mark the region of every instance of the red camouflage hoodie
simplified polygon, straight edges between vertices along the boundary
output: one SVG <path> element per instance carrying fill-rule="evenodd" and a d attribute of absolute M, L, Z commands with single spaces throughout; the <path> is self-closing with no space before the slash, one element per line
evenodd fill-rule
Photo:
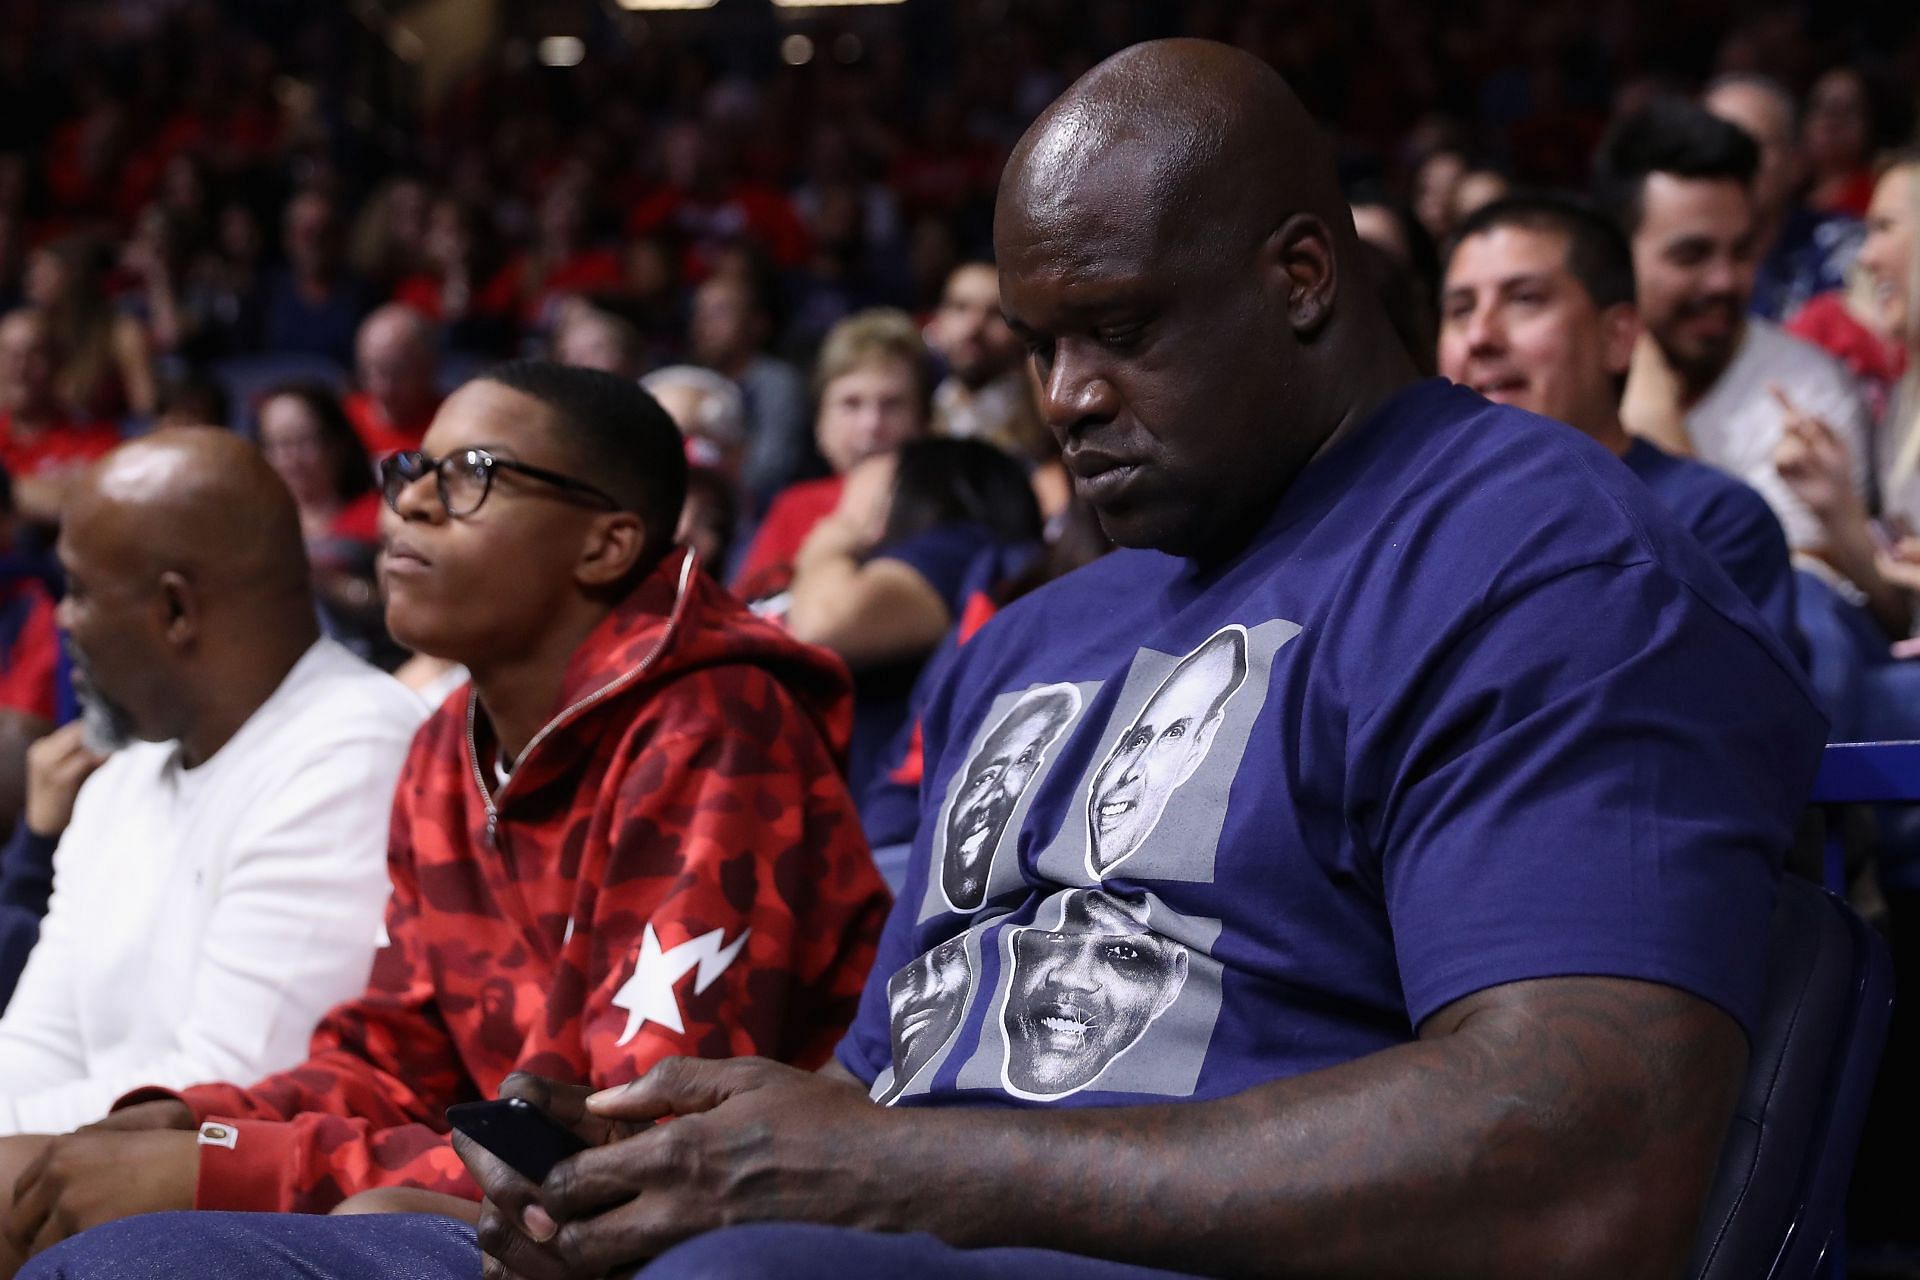
<path fill-rule="evenodd" d="M 119 1105 L 177 1095 L 200 1121 L 230 1122 L 224 1132 L 203 1135 L 197 1208 L 322 1212 L 361 1190 L 401 1184 L 479 1199 L 446 1137 L 446 1106 L 492 1096 L 514 1069 L 605 1087 L 631 1080 L 665 1055 L 761 1055 L 811 1068 L 824 1063 L 855 1009 L 888 903 L 838 768 L 852 722 L 848 677 L 838 661 L 759 621 L 694 567 L 691 554 L 674 554 L 586 640 L 568 665 L 559 713 L 530 743 L 507 783 L 489 800 L 480 780 L 496 753 L 488 724 L 467 692 L 454 696 L 419 731 L 400 779 L 390 832 L 393 895 L 367 993 L 330 1011 L 315 1032 L 308 1061 L 246 1088 L 221 1083 L 129 1094 Z"/>

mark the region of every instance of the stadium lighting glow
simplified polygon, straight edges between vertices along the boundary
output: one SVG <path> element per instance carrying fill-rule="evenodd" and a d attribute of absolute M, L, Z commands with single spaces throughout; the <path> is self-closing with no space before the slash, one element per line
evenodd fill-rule
<path fill-rule="evenodd" d="M 571 67 L 582 63 L 585 55 L 585 44 L 580 38 L 571 36 L 554 36 L 542 39 L 537 46 L 537 57 L 542 64 L 549 67 Z"/>
<path fill-rule="evenodd" d="M 780 48 L 782 59 L 789 66 L 801 66 L 811 61 L 814 54 L 814 45 L 812 40 L 804 34 L 794 34 L 786 37 L 782 42 Z"/>
<path fill-rule="evenodd" d="M 615 0 L 620 8 L 630 11 L 698 10 L 712 8 L 719 0 Z"/>

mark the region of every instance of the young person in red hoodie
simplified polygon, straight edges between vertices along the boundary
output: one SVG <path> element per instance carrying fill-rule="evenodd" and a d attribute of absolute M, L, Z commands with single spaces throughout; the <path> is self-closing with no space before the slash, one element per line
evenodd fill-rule
<path fill-rule="evenodd" d="M 371 1188 L 413 1188 L 479 1199 L 445 1133 L 448 1104 L 491 1097 L 515 1069 L 605 1086 L 629 1081 L 666 1056 L 759 1054 L 811 1068 L 824 1064 L 855 1009 L 887 903 L 839 771 L 852 714 L 845 668 L 753 617 L 670 544 L 685 485 L 680 436 L 662 409 L 630 380 L 546 362 L 517 362 L 470 382 L 444 404 L 422 446 L 386 462 L 388 619 L 394 634 L 413 647 L 466 664 L 474 679 L 421 728 L 397 789 L 391 835 L 392 899 L 368 991 L 322 1020 L 308 1062 L 259 1082 L 133 1093 L 102 1126 L 0 1157 L 0 1167 L 23 1165 L 5 1234 L 24 1255 L 95 1223 L 164 1208 L 324 1212 Z"/>

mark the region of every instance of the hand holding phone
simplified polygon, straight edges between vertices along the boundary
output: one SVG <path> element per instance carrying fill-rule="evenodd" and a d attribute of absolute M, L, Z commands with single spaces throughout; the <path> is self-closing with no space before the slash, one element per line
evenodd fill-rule
<path fill-rule="evenodd" d="M 559 1161 L 588 1149 L 589 1144 L 528 1101 L 517 1097 L 500 1100 L 457 1104 L 447 1109 L 448 1124 L 486 1149 L 531 1182 L 540 1185 Z"/>

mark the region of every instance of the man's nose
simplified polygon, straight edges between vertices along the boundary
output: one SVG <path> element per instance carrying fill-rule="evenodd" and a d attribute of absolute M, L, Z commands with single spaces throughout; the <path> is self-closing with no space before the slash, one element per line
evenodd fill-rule
<path fill-rule="evenodd" d="M 1503 324 L 1492 309 L 1481 309 L 1472 314 L 1466 321 L 1466 337 L 1469 353 L 1476 356 L 1496 356 L 1505 353 L 1506 341 Z"/>
<path fill-rule="evenodd" d="M 1046 422 L 1057 434 L 1068 433 L 1081 424 L 1110 421 L 1119 411 L 1120 399 L 1113 383 L 1069 343 L 1058 344 L 1053 364 L 1042 386 L 1041 407 Z"/>
<path fill-rule="evenodd" d="M 1090 993 L 1100 989 L 1100 967 L 1095 959 L 1093 945 L 1084 943 L 1071 946 L 1052 975 L 1055 987 L 1074 992 Z"/>

